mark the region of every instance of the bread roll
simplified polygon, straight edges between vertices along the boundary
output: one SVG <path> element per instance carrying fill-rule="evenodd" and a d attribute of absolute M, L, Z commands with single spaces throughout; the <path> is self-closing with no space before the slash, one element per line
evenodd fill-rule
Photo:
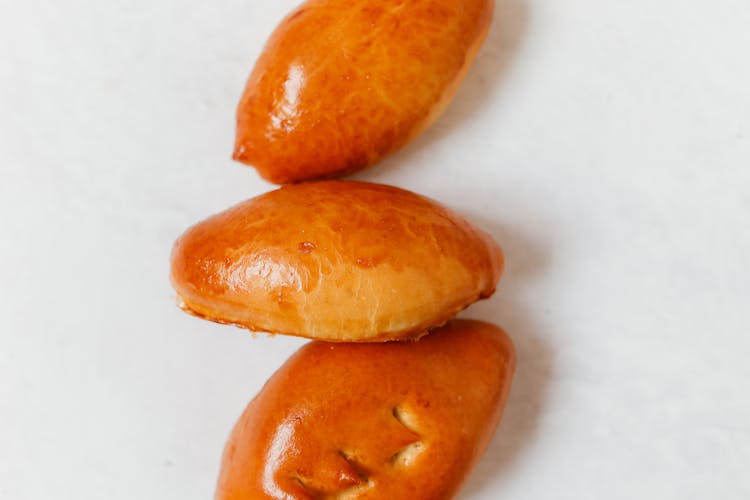
<path fill-rule="evenodd" d="M 492 295 L 503 268 L 503 255 L 491 238 L 440 204 L 405 190 L 383 185 L 338 180 L 286 186 L 240 204 L 192 227 L 177 242 L 173 250 L 171 280 L 187 312 L 218 322 L 235 324 L 252 330 L 295 335 L 331 341 L 365 341 L 390 340 L 421 335 L 429 328 L 441 325 L 475 300 Z"/>
<path fill-rule="evenodd" d="M 512 344 L 502 330 L 490 324 L 476 321 L 455 320 L 416 342 L 353 344 L 310 343 L 293 355 L 272 377 L 244 411 L 226 446 L 215 500 L 304 499 L 334 499 L 431 500 L 451 498 L 485 450 L 499 420 L 510 387 L 515 361 Z"/>
<path fill-rule="evenodd" d="M 485 37 L 491 20 L 494 2 L 488 0 L 309 0 L 283 20 L 269 39 L 249 79 L 237 111 L 237 133 L 234 158 L 255 167 L 264 178 L 278 184 L 339 176 L 372 164 L 405 144 L 435 120 L 447 106 L 469 68 Z"/>

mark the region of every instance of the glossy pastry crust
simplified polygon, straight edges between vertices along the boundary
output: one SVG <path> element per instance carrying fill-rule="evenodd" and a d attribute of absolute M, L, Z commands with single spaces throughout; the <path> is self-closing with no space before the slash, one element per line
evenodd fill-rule
<path fill-rule="evenodd" d="M 346 181 L 327 181 L 286 186 L 252 199 L 197 224 L 178 239 L 173 250 L 171 280 L 187 312 L 218 322 L 235 324 L 252 330 L 287 334 L 332 341 L 367 341 L 400 339 L 421 335 L 429 328 L 439 326 L 476 300 L 492 295 L 503 269 L 503 256 L 499 246 L 490 237 L 438 203 L 408 191 L 384 185 Z"/>
<path fill-rule="evenodd" d="M 338 176 L 373 164 L 387 154 L 401 147 L 437 118 L 447 106 L 469 68 L 485 37 L 492 18 L 494 1 L 488 0 L 310 0 L 286 17 L 270 37 L 251 74 L 237 111 L 237 131 L 234 158 L 255 167 L 264 178 L 278 184 Z"/>
<path fill-rule="evenodd" d="M 300 499 L 336 499 L 431 500 L 452 498 L 477 460 L 481 457 L 496 427 L 508 394 L 515 365 L 514 347 L 503 331 L 488 323 L 456 319 L 418 341 L 369 344 L 336 344 L 313 342 L 300 349 L 271 378 L 241 416 L 227 444 L 215 500 Z"/>

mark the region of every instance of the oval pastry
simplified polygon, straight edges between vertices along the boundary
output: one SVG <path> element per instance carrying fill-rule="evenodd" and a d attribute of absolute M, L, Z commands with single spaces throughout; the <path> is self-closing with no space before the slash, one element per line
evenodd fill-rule
<path fill-rule="evenodd" d="M 310 0 L 286 17 L 270 37 L 251 74 L 237 111 L 237 133 L 234 158 L 255 167 L 265 179 L 278 184 L 338 176 L 368 166 L 405 144 L 435 120 L 447 106 L 469 68 L 485 37 L 491 20 L 494 2 L 488 0 Z"/>
<path fill-rule="evenodd" d="M 485 450 L 496 427 L 508 394 L 515 365 L 513 346 L 502 330 L 488 323 L 456 319 L 418 341 L 369 344 L 336 344 L 313 342 L 300 349 L 272 377 L 244 411 L 226 446 L 215 500 L 300 499 L 395 499 L 430 500 L 451 498 Z"/>
<path fill-rule="evenodd" d="M 173 250 L 171 280 L 187 311 L 210 320 L 241 326 L 253 330 L 294 335 L 332 341 L 373 341 L 413 337 L 443 323 L 470 304 L 493 293 L 504 266 L 500 247 L 488 236 L 445 207 L 419 195 L 390 186 L 348 181 L 328 181 L 286 186 L 240 204 L 194 226 L 178 239 Z"/>

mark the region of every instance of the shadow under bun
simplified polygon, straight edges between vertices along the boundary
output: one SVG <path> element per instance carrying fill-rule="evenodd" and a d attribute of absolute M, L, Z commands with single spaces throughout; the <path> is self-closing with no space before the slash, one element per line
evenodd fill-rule
<path fill-rule="evenodd" d="M 485 39 L 492 17 L 494 0 L 310 0 L 286 17 L 270 37 L 251 74 L 237 111 L 237 131 L 234 158 L 256 168 L 265 179 L 278 184 L 339 176 L 372 165 L 389 153 L 403 146 L 434 121 L 449 104 Z"/>
<path fill-rule="evenodd" d="M 509 391 L 515 365 L 514 348 L 505 333 L 494 325 L 477 321 L 456 320 L 415 342 L 353 344 L 309 343 L 292 356 L 270 379 L 241 416 L 226 446 L 215 500 L 302 499 L 447 499 L 454 495 L 485 450 L 499 420 Z"/>
<path fill-rule="evenodd" d="M 257 331 L 286 334 L 332 341 L 383 341 L 423 335 L 427 329 L 441 325 L 470 304 L 493 293 L 503 269 L 503 256 L 499 246 L 487 235 L 445 207 L 429 199 L 395 187 L 351 181 L 328 181 L 286 186 L 247 201 L 195 225 L 179 238 L 173 250 L 171 280 L 187 312 L 221 323 L 229 323 Z"/>

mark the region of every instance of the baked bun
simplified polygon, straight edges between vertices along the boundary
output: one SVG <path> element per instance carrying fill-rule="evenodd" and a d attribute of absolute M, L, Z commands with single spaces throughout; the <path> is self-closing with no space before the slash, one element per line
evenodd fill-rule
<path fill-rule="evenodd" d="M 309 343 L 292 356 L 269 380 L 242 415 L 227 443 L 215 500 L 302 499 L 335 499 L 430 500 L 451 498 L 485 450 L 499 420 L 510 386 L 516 360 L 510 339 L 497 326 L 477 321 L 455 320 L 416 342 L 353 344 Z"/>
<path fill-rule="evenodd" d="M 265 179 L 278 184 L 339 176 L 372 164 L 405 144 L 435 120 L 447 106 L 474 59 L 486 35 L 493 13 L 494 0 L 309 0 L 285 18 L 270 37 L 252 72 L 238 107 L 235 159 L 255 167 Z"/>
<path fill-rule="evenodd" d="M 442 324 L 473 302 L 492 294 L 503 270 L 503 255 L 491 238 L 440 204 L 408 191 L 384 185 L 346 181 L 327 181 L 286 186 L 252 199 L 197 224 L 178 239 L 173 250 L 171 279 L 185 310 L 203 318 L 260 331 L 288 334 L 330 341 L 376 341 L 420 336 L 428 329 Z"/>

